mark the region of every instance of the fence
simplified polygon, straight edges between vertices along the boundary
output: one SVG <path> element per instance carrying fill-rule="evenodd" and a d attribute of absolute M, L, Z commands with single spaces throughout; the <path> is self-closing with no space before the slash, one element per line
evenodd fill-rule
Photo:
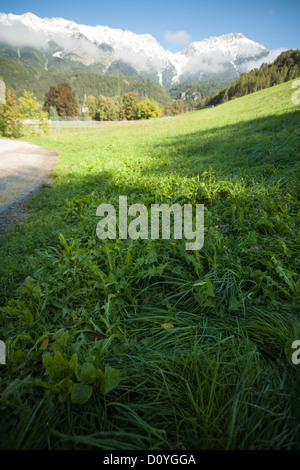
<path fill-rule="evenodd" d="M 57 133 L 62 131 L 69 132 L 73 132 L 76 130 L 90 129 L 90 128 L 94 127 L 93 121 L 55 121 L 49 120 L 49 131 L 52 133 Z"/>
<path fill-rule="evenodd" d="M 171 117 L 169 116 L 166 117 L 149 119 L 145 120 L 134 120 L 126 121 L 128 120 L 118 121 L 93 121 L 95 120 L 83 121 L 77 120 L 71 121 L 67 121 L 59 120 L 55 121 L 49 120 L 49 130 L 51 133 L 66 132 L 66 133 L 70 132 L 74 132 L 80 130 L 95 128 L 100 126 L 111 125 L 129 125 L 135 123 L 150 122 L 159 119 L 168 119 Z"/>

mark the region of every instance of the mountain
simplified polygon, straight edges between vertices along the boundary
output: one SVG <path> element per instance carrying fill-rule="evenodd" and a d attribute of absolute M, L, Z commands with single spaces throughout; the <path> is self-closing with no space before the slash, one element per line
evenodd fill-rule
<path fill-rule="evenodd" d="M 47 70 L 37 65 L 42 61 L 43 57 L 39 52 L 29 47 L 21 49 L 22 56 L 26 57 L 26 63 L 10 58 L 14 53 L 13 47 L 0 45 L 0 78 L 3 79 L 7 86 L 13 89 L 17 97 L 20 97 L 25 89 L 34 93 L 38 100 L 43 103 L 45 93 L 49 91 L 50 86 L 63 82 L 68 82 L 75 91 L 78 100 L 81 104 L 84 99 L 84 94 L 98 96 L 101 94 L 108 97 L 123 96 L 125 92 L 135 91 L 141 100 L 145 95 L 156 101 L 163 106 L 171 100 L 170 96 L 168 92 L 158 84 L 149 79 L 137 78 L 125 76 L 119 73 L 109 73 L 101 74 L 96 72 L 88 71 L 80 67 L 72 69 L 68 64 L 62 62 L 60 69 L 56 71 L 52 71 L 52 66 Z"/>
<path fill-rule="evenodd" d="M 245 66 L 248 62 L 258 61 L 263 58 L 267 60 L 270 51 L 258 43 L 247 39 L 242 33 L 232 34 L 233 33 L 217 37 L 213 37 L 197 42 L 193 42 L 180 53 L 175 55 L 179 60 L 180 65 L 177 69 L 179 74 L 175 78 L 176 81 L 181 81 L 191 80 L 195 81 L 210 77 L 212 75 L 216 74 L 223 77 L 227 75 L 237 79 L 241 70 L 241 65 Z"/>
<path fill-rule="evenodd" d="M 247 68 L 247 64 L 260 64 L 262 60 L 267 62 L 276 58 L 268 49 L 258 43 L 248 39 L 241 33 L 224 35 L 219 37 L 214 37 L 190 44 L 182 51 L 175 54 L 163 48 L 154 37 L 149 34 L 136 34 L 130 31 L 123 31 L 119 29 L 112 29 L 107 26 L 94 26 L 80 25 L 62 18 L 41 18 L 31 13 L 19 15 L 0 13 L 0 44 L 9 46 L 10 50 L 4 53 L 5 57 L 46 71 L 61 72 L 68 70 L 82 70 L 100 74 L 120 72 L 133 78 L 141 77 L 145 79 L 149 78 L 167 89 L 173 85 L 185 81 L 207 81 L 217 76 L 229 83 Z"/>

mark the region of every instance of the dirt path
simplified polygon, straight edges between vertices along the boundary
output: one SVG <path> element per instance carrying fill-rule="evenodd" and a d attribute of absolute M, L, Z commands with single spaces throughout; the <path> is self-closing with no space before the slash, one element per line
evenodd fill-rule
<path fill-rule="evenodd" d="M 35 194 L 41 189 L 43 182 L 50 182 L 48 176 L 54 164 L 56 156 L 56 152 L 25 142 L 0 139 L 0 234 L 6 231 L 10 223 L 16 221 L 26 213 L 25 203 L 29 197 Z"/>

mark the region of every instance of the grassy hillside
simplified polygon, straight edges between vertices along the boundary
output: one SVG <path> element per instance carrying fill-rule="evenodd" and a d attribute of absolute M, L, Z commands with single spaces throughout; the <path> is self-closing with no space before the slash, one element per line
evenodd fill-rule
<path fill-rule="evenodd" d="M 299 298 L 299 138 L 300 112 L 291 99 L 293 90 L 290 82 L 208 109 L 168 119 L 130 125 L 111 125 L 80 133 L 58 134 L 30 139 L 35 143 L 54 149 L 59 153 L 53 184 L 31 200 L 29 216 L 1 240 L 1 298 L 0 337 L 6 341 L 9 353 L 8 365 L 1 368 L 0 447 L 18 449 L 189 449 L 299 449 L 300 386 L 300 365 L 292 364 L 290 343 L 300 337 Z M 205 237 L 203 250 L 186 252 L 184 240 L 99 240 L 96 235 L 96 208 L 102 203 L 118 204 L 118 195 L 128 195 L 128 205 L 135 203 L 203 203 L 205 207 Z"/>
<path fill-rule="evenodd" d="M 213 106 L 218 105 L 239 97 L 276 85 L 293 80 L 300 76 L 300 49 L 295 50 L 290 50 L 282 52 L 272 64 L 262 64 L 260 68 L 251 70 L 247 73 L 243 73 L 239 79 L 233 81 L 231 85 L 218 91 L 215 95 L 203 100 L 198 109 L 208 106 Z"/>

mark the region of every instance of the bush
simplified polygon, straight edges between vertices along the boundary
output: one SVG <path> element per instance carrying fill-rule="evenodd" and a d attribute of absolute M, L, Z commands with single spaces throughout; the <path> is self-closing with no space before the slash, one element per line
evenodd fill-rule
<path fill-rule="evenodd" d="M 21 118 L 23 118 L 23 127 L 25 134 L 32 134 L 39 133 L 39 131 L 46 132 L 48 129 L 48 116 L 47 112 L 40 110 L 41 107 L 33 93 L 28 91 L 24 90 L 23 96 L 18 99 L 21 105 Z"/>
<path fill-rule="evenodd" d="M 147 97 L 146 97 L 140 101 L 137 105 L 137 119 L 146 119 L 158 117 L 161 115 L 161 111 L 157 102 L 151 100 Z"/>
<path fill-rule="evenodd" d="M 113 121 L 118 120 L 119 114 L 119 109 L 112 98 L 109 98 L 102 95 L 100 95 L 98 99 L 96 101 L 96 106 L 95 119 L 99 121 Z"/>
<path fill-rule="evenodd" d="M 16 138 L 22 136 L 21 108 L 21 107 L 17 105 L 14 92 L 11 89 L 7 88 L 5 93 L 6 99 L 6 104 L 0 104 L 0 135 L 7 137 L 14 137 Z"/>

